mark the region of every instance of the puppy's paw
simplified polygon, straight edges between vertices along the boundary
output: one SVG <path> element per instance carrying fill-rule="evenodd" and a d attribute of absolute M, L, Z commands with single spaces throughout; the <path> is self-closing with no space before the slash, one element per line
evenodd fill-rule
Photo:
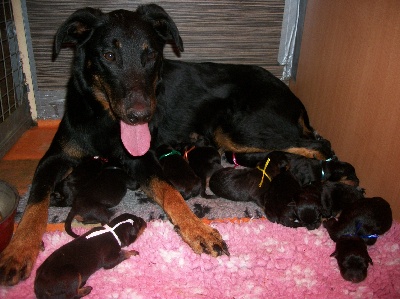
<path fill-rule="evenodd" d="M 218 231 L 198 220 L 199 221 L 192 221 L 187 225 L 179 227 L 175 225 L 175 230 L 179 233 L 184 241 L 192 248 L 194 252 L 199 254 L 204 253 L 209 254 L 214 257 L 220 256 L 224 254 L 228 256 L 230 255 L 227 245 Z"/>

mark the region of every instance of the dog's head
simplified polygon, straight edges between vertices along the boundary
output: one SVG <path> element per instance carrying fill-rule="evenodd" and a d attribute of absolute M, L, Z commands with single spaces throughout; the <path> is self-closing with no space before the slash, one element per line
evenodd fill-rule
<path fill-rule="evenodd" d="M 294 200 L 291 204 L 293 207 L 295 216 L 294 221 L 298 223 L 298 226 L 305 227 L 309 230 L 317 229 L 321 224 L 321 190 L 318 185 L 309 184 L 302 187 L 299 193 L 295 196 Z"/>
<path fill-rule="evenodd" d="M 132 155 L 143 155 L 148 149 L 150 142 L 149 129 L 147 123 L 151 120 L 156 108 L 156 92 L 158 83 L 161 79 L 160 74 L 163 58 L 163 49 L 167 41 L 173 41 L 177 47 L 177 51 L 183 51 L 183 45 L 177 27 L 168 14 L 160 6 L 153 4 L 141 5 L 136 11 L 118 10 L 104 13 L 97 9 L 89 8 L 80 9 L 71 15 L 59 28 L 55 37 L 54 48 L 54 58 L 58 55 L 62 46 L 70 45 L 75 46 L 75 56 L 73 70 L 73 84 L 97 104 L 91 103 L 91 110 L 107 110 L 111 117 L 120 122 L 122 141 Z M 140 144 L 133 142 L 135 138 L 146 142 Z"/>
<path fill-rule="evenodd" d="M 345 280 L 353 282 L 358 283 L 364 280 L 367 276 L 367 271 L 369 264 L 373 264 L 372 260 L 368 253 L 366 245 L 362 239 L 358 237 L 343 236 L 338 239 L 336 246 L 336 250 L 330 255 L 335 257 L 337 260 L 341 275 Z"/>

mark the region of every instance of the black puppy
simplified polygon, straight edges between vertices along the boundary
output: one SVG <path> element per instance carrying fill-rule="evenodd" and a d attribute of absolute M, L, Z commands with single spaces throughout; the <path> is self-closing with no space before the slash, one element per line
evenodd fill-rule
<path fill-rule="evenodd" d="M 332 240 L 337 242 L 341 236 L 357 236 L 363 239 L 367 245 L 372 245 L 376 242 L 378 235 L 382 235 L 390 229 L 393 221 L 391 208 L 388 202 L 382 198 L 378 197 L 374 197 L 370 198 L 365 198 L 358 200 L 347 206 L 343 209 L 338 219 L 331 218 L 324 222 L 324 226 L 327 230 Z"/>
<path fill-rule="evenodd" d="M 310 184 L 301 186 L 293 175 L 288 171 L 283 171 L 274 178 L 270 184 L 268 189 L 264 196 L 263 207 L 267 218 L 272 222 L 278 223 L 288 227 L 305 227 L 310 230 L 318 228 L 321 223 L 321 203 L 320 199 L 321 191 L 316 185 Z"/>
<path fill-rule="evenodd" d="M 338 264 L 340 272 L 342 276 L 345 280 L 353 282 L 358 283 L 364 280 L 367 276 L 367 271 L 369 264 L 373 264 L 372 260 L 367 251 L 367 246 L 363 240 L 359 237 L 355 236 L 341 236 L 337 241 L 335 251 L 330 255 L 337 259 Z"/>
<path fill-rule="evenodd" d="M 182 157 L 181 153 L 171 146 L 165 144 L 160 146 L 156 149 L 156 153 L 165 176 L 181 194 L 185 200 L 196 196 L 200 194 L 201 189 L 202 185 L 201 180 L 189 165 L 187 161 Z"/>
<path fill-rule="evenodd" d="M 326 181 L 322 183 L 322 188 L 321 201 L 323 209 L 322 210 L 322 216 L 325 218 L 336 217 L 342 210 L 344 208 L 365 197 L 364 196 L 365 190 L 362 188 L 339 182 Z"/>
<path fill-rule="evenodd" d="M 192 146 L 188 146 L 184 151 L 184 158 L 186 158 L 190 166 L 196 174 L 201 180 L 201 196 L 210 199 L 218 197 L 214 195 L 210 195 L 206 194 L 206 189 L 209 183 L 209 180 L 213 173 L 222 168 L 221 161 L 221 156 L 217 149 L 213 147 L 209 146 Z"/>
<path fill-rule="evenodd" d="M 105 224 L 113 214 L 109 209 L 118 205 L 127 192 L 127 188 L 133 189 L 137 188 L 137 184 L 121 167 L 119 163 L 109 161 L 103 158 L 97 157 L 87 159 L 76 167 L 65 179 L 58 183 L 52 197 L 53 204 L 57 206 L 67 206 L 71 205 L 72 207 L 65 221 L 65 229 L 68 234 L 74 237 L 78 236 L 72 231 L 71 224 L 74 218 L 84 223 L 98 223 Z"/>
<path fill-rule="evenodd" d="M 305 157 L 301 155 L 289 153 L 284 153 L 288 162 L 290 171 L 294 175 L 301 185 L 307 184 L 311 182 L 325 181 L 327 180 L 336 182 L 340 181 L 347 184 L 358 186 L 359 180 L 356 175 L 355 168 L 349 163 L 340 161 L 335 157 L 324 161 Z M 268 153 L 239 153 L 225 152 L 225 155 L 229 163 L 248 167 L 254 167 L 260 161 L 264 160 Z"/>
<path fill-rule="evenodd" d="M 84 286 L 88 278 L 100 268 L 111 269 L 129 257 L 138 254 L 136 250 L 128 251 L 120 249 L 134 242 L 146 227 L 146 223 L 142 218 L 128 214 L 123 214 L 110 221 L 109 226 L 99 227 L 93 229 L 72 241 L 62 246 L 50 255 L 37 270 L 34 285 L 34 291 L 38 299 L 53 298 L 79 298 L 88 295 L 93 288 L 89 286 Z"/>
<path fill-rule="evenodd" d="M 259 162 L 256 168 L 250 168 L 238 169 L 229 167 L 218 170 L 211 176 L 209 183 L 210 190 L 216 195 L 233 201 L 249 201 L 254 202 L 261 207 L 264 207 L 264 195 L 275 176 L 276 176 L 283 170 L 284 170 L 287 163 L 284 154 L 280 152 L 273 152 L 269 155 L 268 155 L 266 160 Z"/>

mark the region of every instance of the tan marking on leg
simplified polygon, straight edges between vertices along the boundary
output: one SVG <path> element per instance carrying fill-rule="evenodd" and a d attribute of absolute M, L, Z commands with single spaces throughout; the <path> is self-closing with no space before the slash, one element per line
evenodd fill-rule
<path fill-rule="evenodd" d="M 48 215 L 49 197 L 41 202 L 33 204 L 28 204 L 21 220 L 10 243 L 0 255 L 0 265 L 4 270 L 3 274 L 6 277 L 16 270 L 19 273 L 13 273 L 14 277 L 8 282 L 2 281 L 1 283 L 6 283 L 10 285 L 14 285 L 18 283 L 20 279 L 25 279 L 29 277 L 41 247 L 42 237 L 46 230 Z"/>
<path fill-rule="evenodd" d="M 157 178 L 153 178 L 150 182 L 148 190 L 145 190 L 164 210 L 167 215 L 178 231 L 182 238 L 196 253 L 200 254 L 205 252 L 215 257 L 219 255 L 223 252 L 229 256 L 229 253 L 226 245 L 218 231 L 203 223 L 191 210 L 188 206 L 179 192 L 167 183 Z"/>

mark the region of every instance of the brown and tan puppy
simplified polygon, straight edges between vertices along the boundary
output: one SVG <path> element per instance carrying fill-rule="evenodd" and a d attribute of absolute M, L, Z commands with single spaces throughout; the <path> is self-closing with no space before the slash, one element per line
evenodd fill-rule
<path fill-rule="evenodd" d="M 111 221 L 108 226 L 94 228 L 81 236 L 59 248 L 49 256 L 37 270 L 34 285 L 34 290 L 38 299 L 57 298 L 79 298 L 88 295 L 93 288 L 85 285 L 89 277 L 94 273 L 101 268 L 110 269 L 114 267 L 131 256 L 139 254 L 136 250 L 128 251 L 120 249 L 134 242 L 146 227 L 146 223 L 142 218 L 129 214 L 122 214 Z"/>

